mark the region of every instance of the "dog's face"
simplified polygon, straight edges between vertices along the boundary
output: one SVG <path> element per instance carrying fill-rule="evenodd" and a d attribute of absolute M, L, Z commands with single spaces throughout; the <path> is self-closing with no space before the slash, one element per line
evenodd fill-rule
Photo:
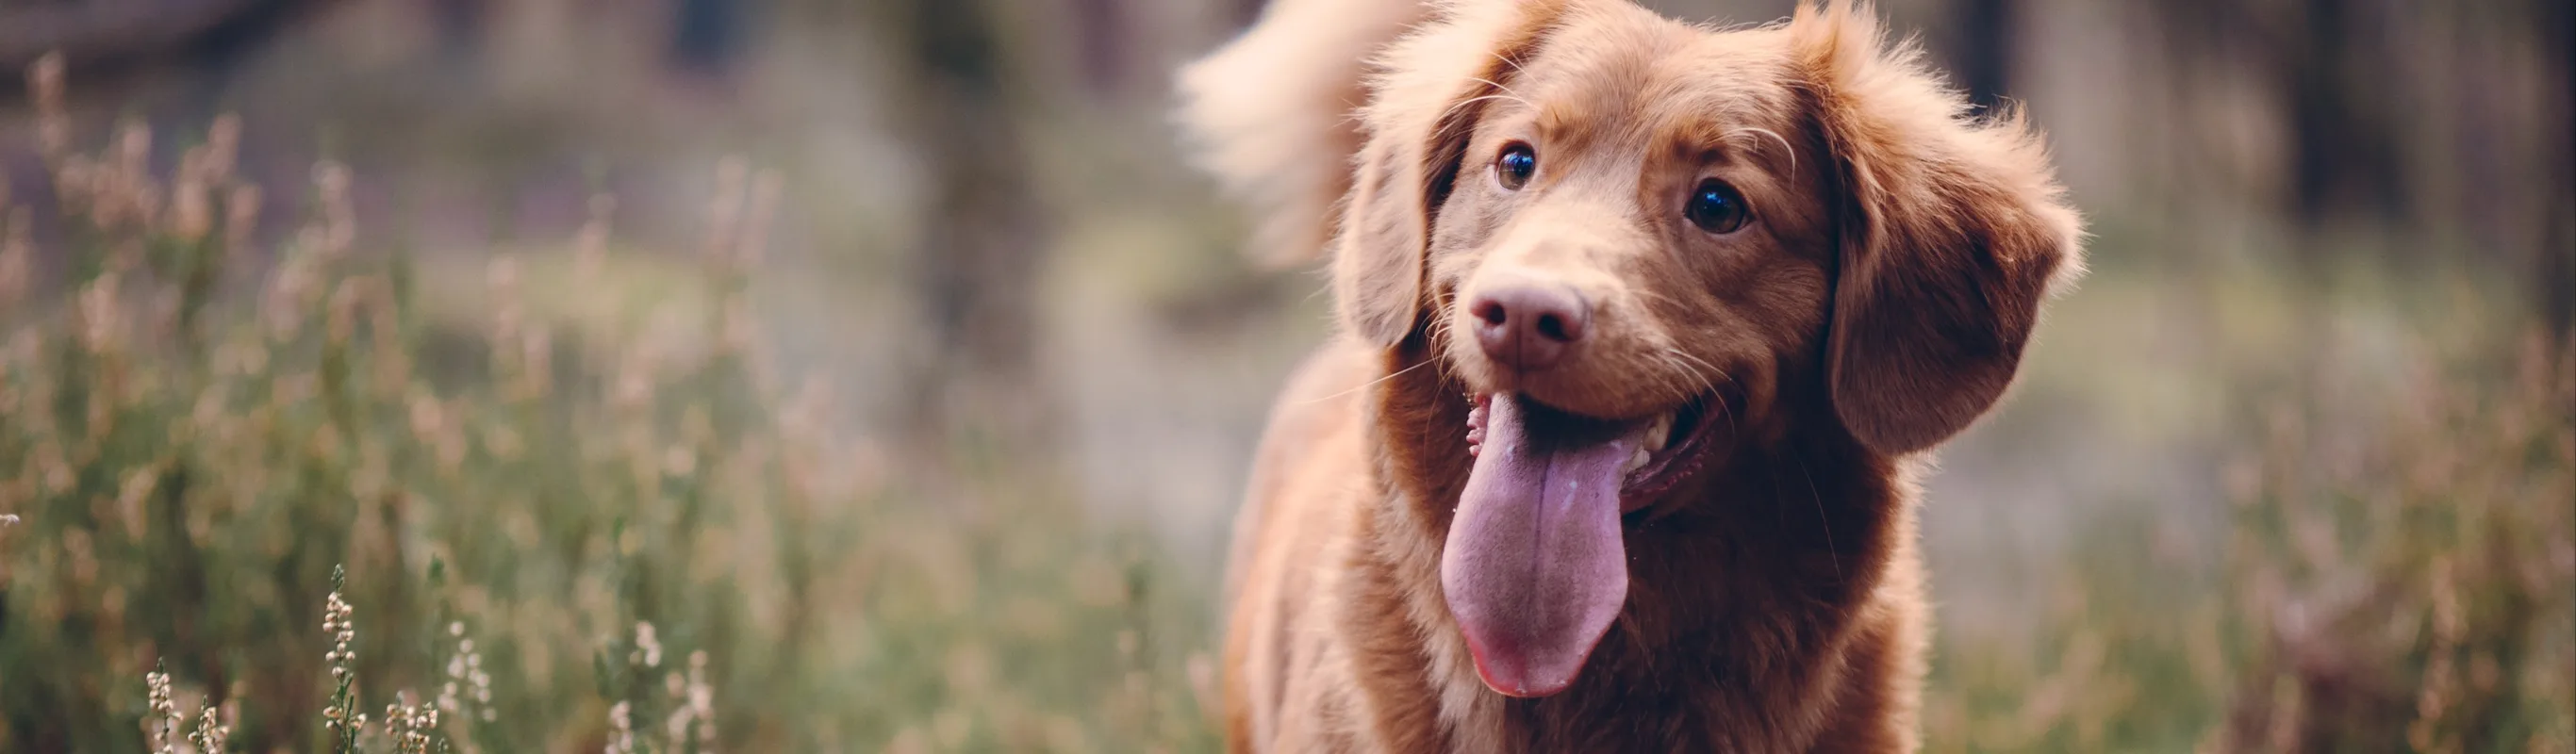
<path fill-rule="evenodd" d="M 1670 22 L 1620 0 L 1468 0 L 1391 50 L 1362 124 L 1367 128 L 1335 258 L 1336 292 L 1346 326 L 1383 347 L 1422 342 L 1469 393 L 1471 465 L 1441 553 L 1443 588 L 1488 685 L 1510 695 L 1547 695 L 1568 685 L 1626 597 L 1622 514 L 1650 504 L 1723 504 L 1664 499 L 1718 448 L 1763 438 L 1724 437 L 1777 418 L 1887 457 L 1920 451 L 1954 434 L 1986 410 L 2008 384 L 2051 281 L 2075 274 L 2079 220 L 2061 201 L 2041 147 L 2017 124 L 1967 121 L 1960 101 L 1883 40 L 1865 11 L 1804 9 L 1787 25 L 1722 32 Z M 1789 415 L 1787 395 L 1830 406 L 1823 416 Z"/>
<path fill-rule="evenodd" d="M 1740 427 L 1767 410 L 1785 369 L 1810 361 L 1826 324 L 1835 265 L 1833 179 L 1789 73 L 1782 33 L 1711 34 L 1642 13 L 1604 10 L 1562 19 L 1539 48 L 1513 63 L 1482 98 L 1449 192 L 1437 209 L 1427 249 L 1428 314 L 1448 366 L 1479 396 L 1514 395 L 1533 408 L 1645 427 L 1642 444 L 1622 466 L 1629 472 L 1709 446 L 1667 447 L 1676 428 L 1687 441 L 1719 426 Z M 1644 487 L 1684 469 L 1665 463 L 1637 480 Z"/>

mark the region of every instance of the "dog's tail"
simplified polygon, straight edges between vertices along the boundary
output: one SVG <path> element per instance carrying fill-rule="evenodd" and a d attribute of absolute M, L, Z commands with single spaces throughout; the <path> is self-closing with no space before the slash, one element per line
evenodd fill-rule
<path fill-rule="evenodd" d="M 1255 24 L 1240 37 L 1179 71 L 1179 124 L 1199 166 L 1215 176 L 1231 199 L 1245 206 L 1256 220 L 1251 252 L 1265 262 L 1282 265 L 1302 263 L 1322 256 L 1335 226 L 1336 205 L 1351 182 L 1351 160 L 1363 141 L 1356 113 L 1367 97 L 1367 79 L 1379 50 L 1429 15 L 1431 3 L 1417 0 L 1272 0 Z"/>

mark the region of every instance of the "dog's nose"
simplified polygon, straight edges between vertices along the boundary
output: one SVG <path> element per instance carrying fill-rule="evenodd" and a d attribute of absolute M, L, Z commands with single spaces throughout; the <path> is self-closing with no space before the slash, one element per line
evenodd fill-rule
<path fill-rule="evenodd" d="M 1537 281 L 1518 281 L 1490 287 L 1474 297 L 1469 313 L 1476 318 L 1475 333 L 1480 346 L 1489 357 L 1520 371 L 1540 371 L 1554 365 L 1569 347 L 1582 338 L 1588 325 L 1589 307 L 1581 295 L 1567 285 Z"/>

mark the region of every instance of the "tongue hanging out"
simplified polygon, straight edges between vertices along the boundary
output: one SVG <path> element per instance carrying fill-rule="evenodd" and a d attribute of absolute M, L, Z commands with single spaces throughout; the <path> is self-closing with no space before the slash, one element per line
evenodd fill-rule
<path fill-rule="evenodd" d="M 1480 444 L 1446 540 L 1441 570 L 1445 598 L 1469 642 L 1481 678 L 1493 690 L 1516 697 L 1540 697 L 1560 692 L 1570 684 L 1626 599 L 1628 585 L 1620 523 L 1622 483 L 1642 442 L 1638 428 L 1562 415 L 1506 395 L 1497 395 L 1482 409 L 1470 437 Z"/>

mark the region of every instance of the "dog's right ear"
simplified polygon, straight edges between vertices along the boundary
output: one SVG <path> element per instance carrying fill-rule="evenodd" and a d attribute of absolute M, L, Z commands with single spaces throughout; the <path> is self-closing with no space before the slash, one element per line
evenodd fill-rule
<path fill-rule="evenodd" d="M 1339 314 L 1344 326 L 1368 343 L 1390 348 L 1406 340 L 1425 320 L 1431 303 L 1426 289 L 1427 253 L 1439 210 L 1459 179 L 1465 150 L 1489 99 L 1535 54 L 1558 23 L 1567 3 L 1557 0 L 1472 0 L 1442 4 L 1434 20 L 1386 50 L 1361 120 L 1365 136 L 1342 215 L 1332 271 Z"/>

